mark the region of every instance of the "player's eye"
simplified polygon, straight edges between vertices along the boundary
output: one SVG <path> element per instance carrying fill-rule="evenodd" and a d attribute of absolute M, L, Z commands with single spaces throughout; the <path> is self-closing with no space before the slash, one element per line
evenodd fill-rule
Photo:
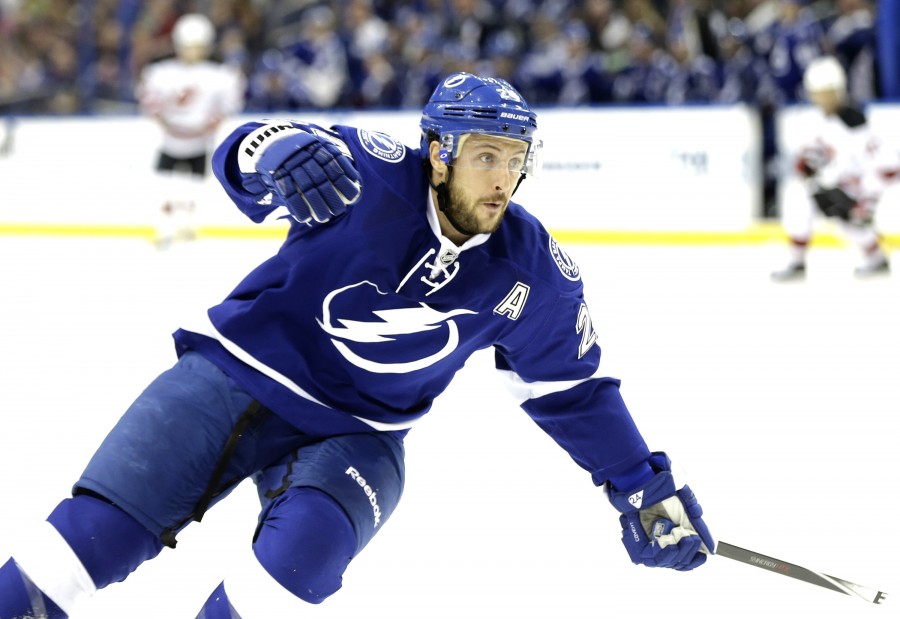
<path fill-rule="evenodd" d="M 478 159 L 479 163 L 485 167 L 494 167 L 496 164 L 496 157 L 492 153 L 484 152 L 479 155 Z"/>

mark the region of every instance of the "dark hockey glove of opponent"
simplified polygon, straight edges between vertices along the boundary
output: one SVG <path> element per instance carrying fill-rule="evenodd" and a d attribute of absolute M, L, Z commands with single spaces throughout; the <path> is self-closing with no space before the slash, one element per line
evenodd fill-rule
<path fill-rule="evenodd" d="M 663 452 L 654 452 L 648 462 L 656 475 L 642 487 L 630 492 L 621 492 L 608 483 L 606 488 L 610 502 L 621 513 L 620 522 L 623 528 L 623 543 L 633 563 L 654 567 L 665 567 L 683 571 L 691 570 L 706 562 L 706 555 L 715 550 L 715 543 L 702 517 L 702 510 L 689 486 L 678 487 L 672 473 L 670 460 Z"/>
<path fill-rule="evenodd" d="M 325 222 L 344 213 L 347 207 L 358 199 L 361 192 L 361 178 L 351 159 L 328 140 L 299 129 L 282 125 L 277 133 L 255 148 L 250 156 L 242 143 L 241 151 L 244 155 L 240 162 L 242 185 L 245 191 L 264 201 L 271 192 L 273 203 L 285 205 L 292 217 L 301 223 L 312 225 Z"/>
<path fill-rule="evenodd" d="M 812 194 L 812 198 L 821 212 L 828 217 L 836 217 L 846 221 L 851 221 L 851 214 L 857 206 L 857 201 L 851 197 L 839 187 L 828 189 L 819 188 Z"/>

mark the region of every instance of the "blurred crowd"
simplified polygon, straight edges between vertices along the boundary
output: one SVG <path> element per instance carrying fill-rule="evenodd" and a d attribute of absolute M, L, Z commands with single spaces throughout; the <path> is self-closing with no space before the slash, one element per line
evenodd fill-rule
<path fill-rule="evenodd" d="M 661 104 L 746 102 L 766 109 L 801 100 L 801 73 L 810 60 L 825 53 L 837 54 L 849 73 L 851 95 L 863 102 L 878 97 L 874 4 L 865 0 L 199 0 L 0 0 L 0 112 L 65 114 L 134 110 L 136 82 L 144 65 L 172 55 L 171 28 L 181 14 L 200 11 L 210 17 L 217 30 L 216 59 L 240 68 L 247 77 L 246 108 L 249 112 L 314 108 L 417 108 L 425 102 L 441 76 L 456 69 L 504 77 L 514 84 L 534 106 L 653 103 Z"/>

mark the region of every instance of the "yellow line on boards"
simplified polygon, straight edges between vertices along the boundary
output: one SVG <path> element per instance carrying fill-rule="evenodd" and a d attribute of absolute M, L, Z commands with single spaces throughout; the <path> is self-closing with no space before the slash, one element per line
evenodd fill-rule
<path fill-rule="evenodd" d="M 89 224 L 67 224 L 29 223 L 0 223 L 0 235 L 9 236 L 41 236 L 64 237 L 118 237 L 122 238 L 135 237 L 152 239 L 156 233 L 152 226 L 140 226 Z"/>
<path fill-rule="evenodd" d="M 789 238 L 777 222 L 763 222 L 739 231 L 583 230 L 551 229 L 551 233 L 561 244 L 584 245 L 652 245 L 669 246 L 754 245 L 770 243 L 786 243 Z M 140 238 L 152 241 L 155 237 L 154 227 L 147 225 L 115 225 L 97 224 L 0 222 L 0 236 L 86 237 Z M 197 231 L 198 238 L 219 239 L 284 239 L 286 228 L 267 226 L 201 226 Z M 816 229 L 811 245 L 819 247 L 846 247 L 847 243 L 840 234 L 827 229 Z M 893 247 L 900 247 L 900 234 L 885 235 L 884 242 Z"/>
<path fill-rule="evenodd" d="M 773 243 L 787 243 L 789 239 L 781 226 L 775 222 L 755 224 L 741 231 L 714 231 L 620 230 L 551 230 L 553 235 L 561 244 L 609 245 L 703 246 L 754 245 Z M 815 230 L 811 245 L 818 247 L 845 247 L 846 243 L 841 236 L 828 230 Z M 895 239 L 900 241 L 900 236 Z"/>
<path fill-rule="evenodd" d="M 0 223 L 0 236 L 85 237 L 141 238 L 151 241 L 155 239 L 156 232 L 153 226 L 143 225 L 66 224 L 24 223 Z M 283 239 L 287 228 L 236 226 L 205 226 L 196 231 L 199 238 Z"/>

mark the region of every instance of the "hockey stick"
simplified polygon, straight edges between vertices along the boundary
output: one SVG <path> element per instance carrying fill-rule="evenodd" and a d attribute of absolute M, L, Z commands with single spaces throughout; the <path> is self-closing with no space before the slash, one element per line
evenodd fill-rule
<path fill-rule="evenodd" d="M 715 554 L 721 556 L 787 576 L 815 585 L 845 594 L 858 597 L 868 602 L 879 604 L 887 597 L 887 593 L 869 588 L 838 578 L 821 573 L 796 565 L 719 541 L 716 546 Z"/>

